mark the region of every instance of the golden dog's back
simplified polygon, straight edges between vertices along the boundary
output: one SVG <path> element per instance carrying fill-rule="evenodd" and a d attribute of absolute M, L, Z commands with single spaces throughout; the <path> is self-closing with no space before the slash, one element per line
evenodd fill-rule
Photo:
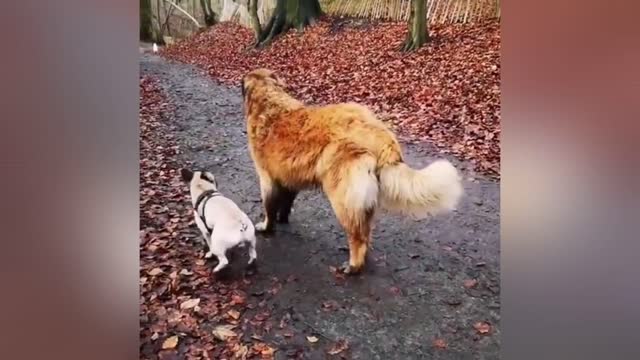
<path fill-rule="evenodd" d="M 277 118 L 263 119 L 255 132 L 263 136 L 256 136 L 254 140 L 255 156 L 264 169 L 274 178 L 286 186 L 299 189 L 311 186 L 318 185 L 324 172 L 332 166 L 339 166 L 351 159 L 368 153 L 378 160 L 378 167 L 401 161 L 401 149 L 393 133 L 366 107 L 355 103 L 345 103 L 323 106 L 309 106 L 278 114 Z"/>

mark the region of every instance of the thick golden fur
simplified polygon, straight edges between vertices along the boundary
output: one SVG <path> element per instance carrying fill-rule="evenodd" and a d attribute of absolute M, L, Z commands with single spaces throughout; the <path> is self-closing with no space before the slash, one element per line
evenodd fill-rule
<path fill-rule="evenodd" d="M 257 230 L 273 230 L 275 221 L 286 222 L 297 191 L 320 185 L 327 196 L 340 223 L 347 233 L 350 249 L 350 257 L 346 272 L 358 272 L 363 265 L 370 237 L 371 223 L 376 208 L 381 207 L 418 217 L 454 209 L 462 193 L 460 178 L 456 170 L 448 161 L 439 160 L 421 170 L 415 170 L 404 164 L 401 148 L 395 136 L 367 107 L 354 103 L 335 104 L 324 106 L 307 106 L 287 94 L 284 84 L 274 72 L 266 69 L 257 69 L 244 76 L 242 87 L 250 152 L 258 174 L 265 211 L 265 220 L 256 226 Z"/>

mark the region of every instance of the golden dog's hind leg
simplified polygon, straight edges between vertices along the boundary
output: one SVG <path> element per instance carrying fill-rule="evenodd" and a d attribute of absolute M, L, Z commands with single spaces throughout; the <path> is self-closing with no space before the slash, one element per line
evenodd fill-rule
<path fill-rule="evenodd" d="M 375 210 L 374 206 L 367 208 L 358 207 L 359 204 L 350 204 L 344 202 L 345 198 L 344 192 L 339 188 L 325 187 L 325 191 L 339 222 L 345 231 L 348 239 L 349 249 L 349 261 L 344 263 L 341 267 L 342 271 L 347 274 L 356 274 L 360 272 L 364 266 L 368 247 L 370 240 L 371 224 Z"/>
<path fill-rule="evenodd" d="M 357 215 L 357 219 L 351 218 L 340 220 L 347 233 L 350 253 L 348 264 L 344 264 L 342 267 L 343 272 L 347 274 L 356 274 L 360 272 L 364 266 L 367 252 L 370 241 L 370 222 L 372 221 L 373 209 L 362 214 Z"/>

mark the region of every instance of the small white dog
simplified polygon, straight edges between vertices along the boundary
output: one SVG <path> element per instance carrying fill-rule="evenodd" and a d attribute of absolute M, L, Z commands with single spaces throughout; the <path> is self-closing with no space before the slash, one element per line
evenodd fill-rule
<path fill-rule="evenodd" d="M 249 258 L 248 266 L 252 268 L 256 266 L 256 241 L 254 225 L 246 214 L 231 200 L 225 197 L 219 192 L 215 178 L 211 173 L 202 171 L 191 171 L 187 169 L 181 169 L 181 175 L 184 181 L 189 183 L 192 202 L 196 224 L 202 233 L 209 250 L 204 257 L 209 258 L 215 255 L 220 263 L 212 271 L 216 273 L 228 265 L 226 251 L 236 246 L 243 247 L 249 243 Z"/>

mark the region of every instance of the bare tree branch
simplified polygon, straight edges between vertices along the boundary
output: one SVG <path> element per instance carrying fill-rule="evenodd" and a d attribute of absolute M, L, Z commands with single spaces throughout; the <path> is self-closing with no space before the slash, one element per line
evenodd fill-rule
<path fill-rule="evenodd" d="M 163 0 L 165 1 L 173 6 L 179 11 L 186 15 L 187 17 L 193 21 L 198 28 L 202 27 L 201 26 L 197 20 L 191 15 L 189 13 L 173 2 L 169 0 Z"/>

